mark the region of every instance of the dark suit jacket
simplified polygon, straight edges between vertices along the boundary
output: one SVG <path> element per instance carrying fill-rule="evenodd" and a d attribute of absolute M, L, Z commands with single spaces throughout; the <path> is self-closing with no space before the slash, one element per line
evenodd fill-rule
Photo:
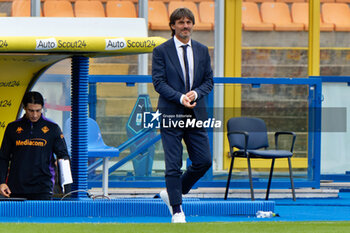
<path fill-rule="evenodd" d="M 174 39 L 172 38 L 153 49 L 152 70 L 152 80 L 156 91 L 160 94 L 158 102 L 158 108 L 162 114 L 173 115 L 180 114 L 184 114 L 185 108 L 180 102 L 181 95 L 186 94 L 185 89 L 185 85 L 183 73 L 181 67 L 175 46 Z M 213 87 L 213 75 L 208 48 L 202 44 L 192 39 L 192 44 L 194 64 L 194 73 L 192 89 L 197 92 L 198 96 L 196 101 L 197 105 L 193 110 L 196 118 L 202 120 L 207 120 L 206 101 L 204 97 L 209 94 Z"/>

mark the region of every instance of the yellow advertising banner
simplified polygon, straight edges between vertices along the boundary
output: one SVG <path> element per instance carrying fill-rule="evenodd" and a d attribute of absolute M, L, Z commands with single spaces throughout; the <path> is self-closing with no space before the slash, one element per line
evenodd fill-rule
<path fill-rule="evenodd" d="M 21 37 L 0 37 L 0 52 L 28 52 L 43 53 L 66 52 L 70 53 L 74 52 L 81 53 L 103 53 L 107 55 L 110 54 L 130 54 L 147 53 L 152 52 L 154 48 L 164 42 L 166 39 L 159 37 L 36 37 L 30 36 L 28 37 L 25 36 Z"/>
<path fill-rule="evenodd" d="M 82 37 L 30 37 L 23 36 L 19 37 L 0 37 L 0 138 L 1 144 L 7 124 L 13 121 L 17 118 L 21 105 L 22 98 L 25 92 L 30 89 L 39 76 L 50 66 L 57 62 L 75 55 L 94 56 L 109 56 L 133 54 L 148 53 L 153 51 L 153 48 L 163 43 L 166 39 L 159 37 Z"/>
<path fill-rule="evenodd" d="M 28 54 L 0 54 L 0 71 L 1 69 L 0 78 L 0 142 L 2 142 L 3 135 L 7 124 L 16 119 L 21 105 L 21 101 L 24 94 L 34 81 L 35 77 L 40 73 L 40 71 L 60 60 L 61 60 L 70 56 L 66 55 Z"/>

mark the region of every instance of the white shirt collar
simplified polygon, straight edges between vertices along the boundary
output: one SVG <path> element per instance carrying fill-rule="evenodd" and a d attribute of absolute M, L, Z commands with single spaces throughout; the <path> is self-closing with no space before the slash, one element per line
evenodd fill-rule
<path fill-rule="evenodd" d="M 183 43 L 179 40 L 178 40 L 176 36 L 172 37 L 174 38 L 174 40 L 176 48 L 178 48 L 182 46 L 182 45 L 186 45 Z M 191 38 L 187 44 L 191 47 Z"/>

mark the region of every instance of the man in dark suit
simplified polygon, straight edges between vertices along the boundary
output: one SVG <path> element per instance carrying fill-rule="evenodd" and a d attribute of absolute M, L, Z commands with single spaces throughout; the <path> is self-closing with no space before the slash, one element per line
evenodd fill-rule
<path fill-rule="evenodd" d="M 195 183 L 202 177 L 211 166 L 212 162 L 208 137 L 206 129 L 197 125 L 186 124 L 189 122 L 203 121 L 207 120 L 206 96 L 210 93 L 213 87 L 213 75 L 208 48 L 200 43 L 191 39 L 192 30 L 195 20 L 192 12 L 186 8 L 178 8 L 171 14 L 169 25 L 172 31 L 172 38 L 154 49 L 152 63 L 152 79 L 155 90 L 159 93 L 158 108 L 164 121 L 176 123 L 161 127 L 161 134 L 166 166 L 165 174 L 165 178 L 167 190 L 160 193 L 160 196 L 167 205 L 172 215 L 172 222 L 177 223 L 182 223 L 186 222 L 184 213 L 181 206 L 182 202 L 182 194 L 187 194 Z M 184 174 L 181 172 L 183 151 L 182 140 L 185 142 L 189 157 L 192 163 Z M 177 123 L 181 121 L 185 123 L 183 124 Z"/>

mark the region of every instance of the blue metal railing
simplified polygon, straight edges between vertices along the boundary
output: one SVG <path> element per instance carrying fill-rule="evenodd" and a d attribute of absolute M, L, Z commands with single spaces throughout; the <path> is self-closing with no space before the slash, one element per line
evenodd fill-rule
<path fill-rule="evenodd" d="M 276 84 L 299 85 L 309 85 L 309 123 L 308 146 L 308 179 L 295 182 L 296 187 L 310 187 L 319 188 L 320 182 L 320 154 L 321 132 L 321 111 L 317 111 L 321 109 L 322 93 L 322 82 L 321 78 L 313 77 L 315 78 L 252 78 L 218 77 L 214 77 L 214 83 L 219 84 L 247 84 L 257 88 L 265 84 Z M 128 86 L 133 86 L 137 83 L 152 83 L 152 78 L 148 75 L 89 75 L 89 83 L 94 84 L 98 82 L 109 82 L 124 83 Z M 200 181 L 197 186 L 221 187 L 225 187 L 225 180 L 223 179 L 213 180 L 213 176 L 209 176 L 210 180 Z M 145 187 L 145 181 L 135 181 L 130 184 L 130 182 L 116 182 L 110 186 L 119 187 Z M 147 187 L 151 187 L 164 186 L 164 181 L 152 182 L 147 184 Z M 231 187 L 245 187 L 243 182 L 233 182 Z M 277 181 L 273 184 L 282 187 L 286 187 L 286 182 L 281 181 Z M 209 96 L 209 103 L 213 103 L 213 91 Z M 91 112 L 94 108 L 93 104 L 96 102 L 92 101 L 89 108 Z M 48 75 L 48 78 L 58 78 L 54 75 Z M 265 184 L 260 185 L 258 184 L 254 187 L 264 187 Z M 212 134 L 210 132 L 208 137 L 212 138 Z M 135 156 L 132 153 L 129 158 Z M 89 93 L 93 95 L 95 93 Z M 116 167 L 120 167 L 118 164 Z"/>
<path fill-rule="evenodd" d="M 257 88 L 265 84 L 276 84 L 299 85 L 309 85 L 309 117 L 309 129 L 308 152 L 308 178 L 309 182 L 296 182 L 296 185 L 313 187 L 318 188 L 320 184 L 320 158 L 321 128 L 321 112 L 319 111 L 321 108 L 322 84 L 320 79 L 312 78 L 313 79 L 305 78 L 240 78 L 214 77 L 214 83 L 219 84 L 248 84 L 255 88 Z M 137 83 L 152 83 L 152 78 L 148 75 L 90 75 L 89 80 L 90 83 L 103 82 L 113 82 L 124 83 L 128 86 L 133 86 Z M 214 181 L 210 180 L 208 181 L 202 181 L 199 185 L 211 186 L 213 181 L 218 184 L 222 182 L 218 180 Z M 209 102 L 213 103 L 213 93 L 211 93 L 209 97 Z M 213 178 L 211 169 L 210 172 L 209 178 Z M 212 133 L 209 133 L 210 139 L 212 143 Z"/>
<path fill-rule="evenodd" d="M 160 140 L 160 134 L 156 135 L 150 139 L 148 139 L 147 143 L 132 153 L 128 155 L 119 161 L 109 169 L 109 174 L 113 172 L 120 167 L 137 156 L 138 154 L 142 153 L 148 149 L 151 146 Z M 150 134 L 154 134 L 154 129 L 150 128 L 148 129 L 144 129 L 134 136 L 130 138 L 126 141 L 117 147 L 115 147 L 119 150 L 119 154 L 125 150 L 141 139 L 150 136 Z M 98 159 L 92 164 L 88 167 L 88 174 L 92 173 L 96 168 L 102 165 L 103 161 L 103 159 Z M 101 179 L 102 175 L 100 175 L 93 178 L 96 180 Z"/>
<path fill-rule="evenodd" d="M 109 174 L 110 174 L 122 166 L 129 161 L 133 159 L 144 152 L 148 150 L 149 147 L 153 145 L 159 141 L 161 137 L 159 133 L 157 136 L 156 134 L 153 138 L 149 139 L 149 141 L 137 149 L 136 150 L 125 157 L 117 162 L 116 164 L 109 168 Z M 100 180 L 102 177 L 102 175 L 99 175 L 95 177 L 94 180 Z M 130 142 L 130 146 L 132 145 Z"/>

